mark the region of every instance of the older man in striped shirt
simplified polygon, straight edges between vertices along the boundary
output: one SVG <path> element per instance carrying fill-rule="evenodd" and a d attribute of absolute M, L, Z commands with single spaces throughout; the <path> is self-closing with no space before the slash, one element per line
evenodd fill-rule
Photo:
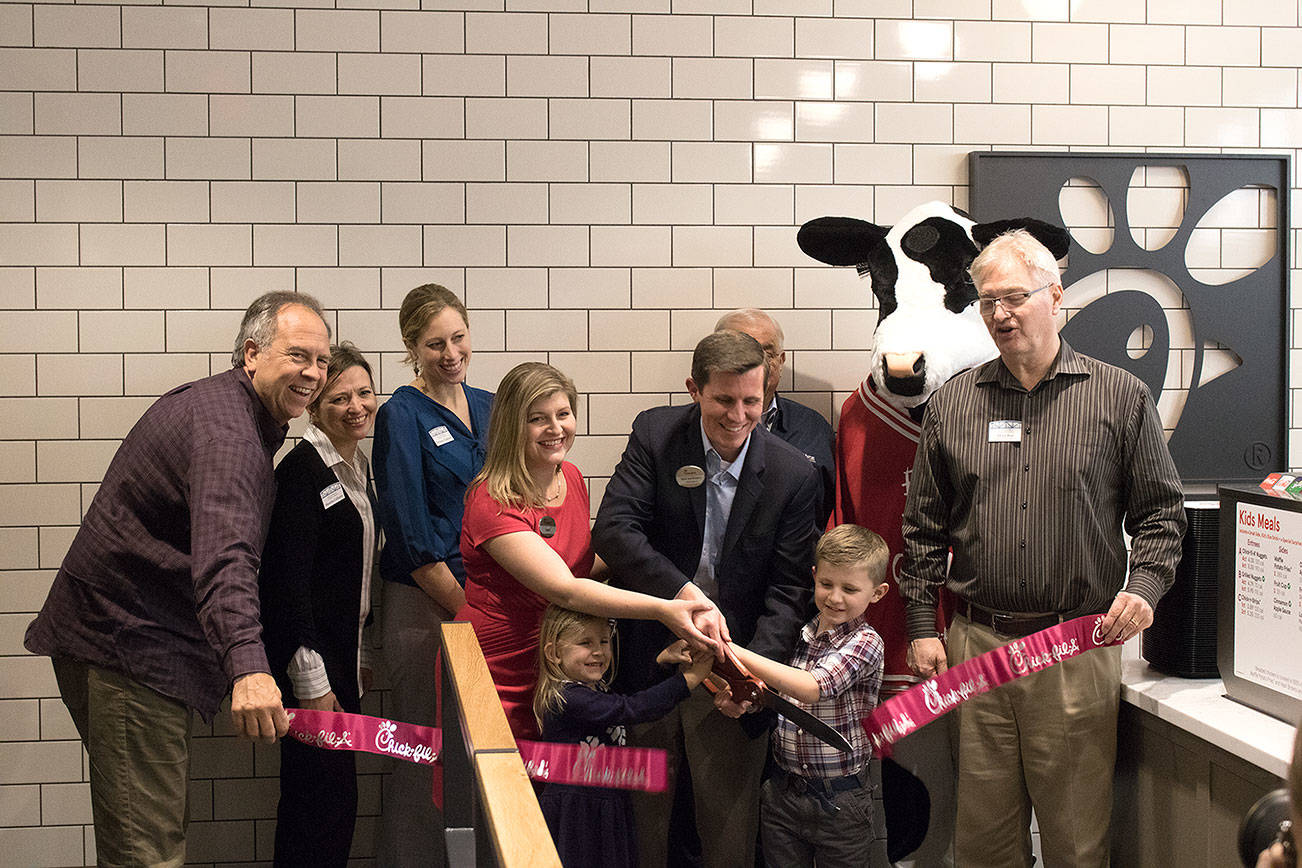
<path fill-rule="evenodd" d="M 905 562 L 901 582 L 910 639 L 909 664 L 924 678 L 1027 634 L 1078 616 L 1103 612 L 1106 638 L 1132 638 L 1152 623 L 1155 604 L 1173 581 L 1184 525 L 1182 490 L 1151 395 L 1131 374 L 1075 352 L 1056 332 L 1063 291 L 1054 256 L 1026 232 L 1016 231 L 998 237 L 971 263 L 981 311 L 1001 357 L 956 377 L 932 396 L 925 414 L 904 518 Z M 958 711 L 959 745 L 956 863 L 965 866 L 1029 866 L 1032 862 L 1029 823 L 1034 806 L 1046 865 L 1107 866 L 1120 682 L 1120 648 L 1094 650 L 969 702 Z M 958 596 L 958 614 L 943 643 L 935 632 L 935 609 L 942 585 Z M 1129 566 L 1122 528 L 1132 537 Z"/>

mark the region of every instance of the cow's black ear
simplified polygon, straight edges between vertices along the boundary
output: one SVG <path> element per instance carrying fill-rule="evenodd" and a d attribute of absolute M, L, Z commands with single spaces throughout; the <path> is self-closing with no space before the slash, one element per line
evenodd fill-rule
<path fill-rule="evenodd" d="M 1025 229 L 1051 252 L 1055 259 L 1061 259 L 1068 254 L 1070 243 L 1070 233 L 1062 227 L 1032 218 L 1024 217 L 973 225 L 972 235 L 978 246 L 983 248 L 1001 233 L 1016 229 Z"/>
<path fill-rule="evenodd" d="M 828 264 L 839 266 L 855 266 L 867 262 L 871 251 L 884 240 L 889 228 L 854 218 L 844 217 L 820 217 L 805 223 L 798 232 L 797 241 L 802 251 L 813 258 Z"/>

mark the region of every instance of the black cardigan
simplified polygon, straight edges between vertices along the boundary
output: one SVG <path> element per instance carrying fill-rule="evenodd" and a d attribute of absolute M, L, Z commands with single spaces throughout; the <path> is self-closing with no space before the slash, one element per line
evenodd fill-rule
<path fill-rule="evenodd" d="M 263 638 L 272 672 L 282 691 L 285 706 L 297 704 L 286 669 L 300 645 L 313 649 L 323 657 L 331 687 L 342 708 L 358 712 L 359 615 L 363 561 L 363 522 L 348 494 L 324 509 L 320 492 L 339 481 L 311 443 L 303 439 L 276 467 L 277 493 L 260 572 Z"/>

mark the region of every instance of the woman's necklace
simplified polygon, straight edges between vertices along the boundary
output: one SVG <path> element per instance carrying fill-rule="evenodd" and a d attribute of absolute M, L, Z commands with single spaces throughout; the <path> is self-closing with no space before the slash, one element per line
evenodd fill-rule
<path fill-rule="evenodd" d="M 545 492 L 543 507 L 544 511 L 549 511 L 553 502 L 560 498 L 564 490 L 563 485 L 563 478 L 561 474 L 561 468 L 557 466 L 553 479 L 553 483 L 548 485 L 548 490 L 555 485 L 556 493 L 548 495 Z M 550 514 L 544 514 L 539 521 L 539 532 L 542 537 L 549 539 L 556 535 L 557 529 L 556 519 Z"/>
<path fill-rule="evenodd" d="M 550 504 L 560 498 L 564 490 L 561 469 L 558 465 L 555 469 L 552 483 L 548 487 L 548 489 L 555 487 L 556 491 L 552 494 L 546 495 L 544 499 L 544 504 Z"/>

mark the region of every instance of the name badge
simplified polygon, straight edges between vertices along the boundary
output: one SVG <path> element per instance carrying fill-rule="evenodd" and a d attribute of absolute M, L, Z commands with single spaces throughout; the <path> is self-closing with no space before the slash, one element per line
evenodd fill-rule
<path fill-rule="evenodd" d="M 1006 442 L 1021 443 L 1022 425 L 1021 420 L 995 420 L 988 423 L 988 442 Z"/>
<path fill-rule="evenodd" d="M 705 479 L 705 472 L 701 467 L 694 465 L 686 465 L 679 468 L 675 474 L 675 479 L 678 485 L 685 488 L 693 488 L 698 487 L 704 483 Z"/>
<path fill-rule="evenodd" d="M 454 438 L 446 426 L 439 426 L 432 429 L 428 432 L 436 446 L 441 446 L 451 442 Z"/>
<path fill-rule="evenodd" d="M 337 481 L 321 490 L 320 495 L 321 501 L 324 509 L 328 509 L 343 500 L 346 496 L 343 486 L 341 482 Z"/>

